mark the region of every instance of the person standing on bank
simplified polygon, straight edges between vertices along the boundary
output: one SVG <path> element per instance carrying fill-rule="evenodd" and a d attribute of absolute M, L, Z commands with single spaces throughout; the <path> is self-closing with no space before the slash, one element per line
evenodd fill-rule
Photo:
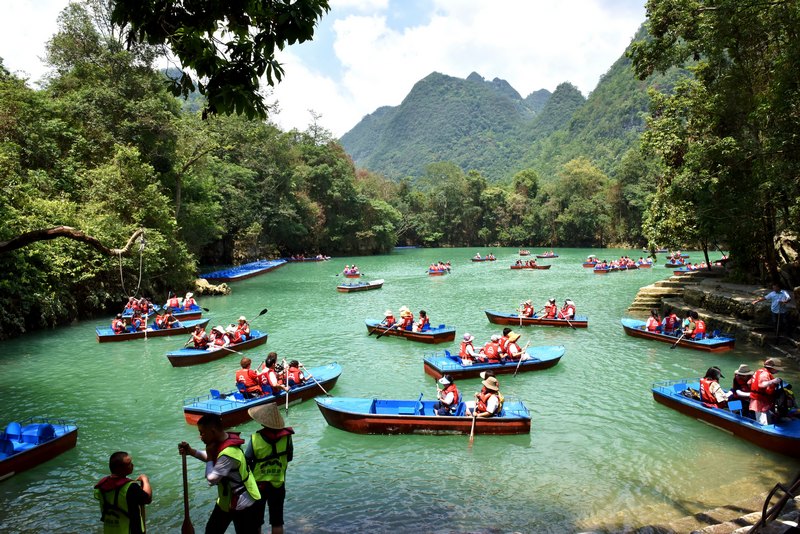
<path fill-rule="evenodd" d="M 240 447 L 245 442 L 239 436 L 238 432 L 226 432 L 221 419 L 217 414 L 206 414 L 200 418 L 197 425 L 201 440 L 205 445 L 205 450 L 195 450 L 186 442 L 181 442 L 178 446 L 179 454 L 192 456 L 206 463 L 206 479 L 210 485 L 216 485 L 218 489 L 218 499 L 206 525 L 205 534 L 224 534 L 232 521 L 237 534 L 258 534 L 260 530 L 260 522 L 256 514 L 255 504 L 261 497 L 255 480 L 247 465 L 244 453 Z"/>
<path fill-rule="evenodd" d="M 102 478 L 94 488 L 94 496 L 100 503 L 104 533 L 135 534 L 143 534 L 146 530 L 144 519 L 144 506 L 152 502 L 152 491 L 148 476 L 142 473 L 134 480 L 127 478 L 133 471 L 134 465 L 131 456 L 126 452 L 120 451 L 112 454 L 109 460 L 109 468 L 111 475 Z"/>
<path fill-rule="evenodd" d="M 779 284 L 775 283 L 772 286 L 772 291 L 766 295 L 752 301 L 752 304 L 756 304 L 765 300 L 769 300 L 771 304 L 770 308 L 772 316 L 772 323 L 776 330 L 776 335 L 780 336 L 780 329 L 787 330 L 787 314 L 786 305 L 791 299 L 790 294 L 785 290 L 783 290 Z"/>
<path fill-rule="evenodd" d="M 283 534 L 284 530 L 283 510 L 286 493 L 285 486 L 285 477 L 288 464 L 293 458 L 292 427 L 286 427 L 275 402 L 248 409 L 248 414 L 257 422 L 261 424 L 263 428 L 252 435 L 244 455 L 257 483 L 261 496 L 255 506 L 258 521 L 263 524 L 266 507 L 269 507 L 269 522 L 273 534 Z"/>

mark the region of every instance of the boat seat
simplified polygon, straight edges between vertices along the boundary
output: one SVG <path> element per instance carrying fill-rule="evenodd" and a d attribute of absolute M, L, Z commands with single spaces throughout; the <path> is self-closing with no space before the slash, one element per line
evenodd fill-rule
<path fill-rule="evenodd" d="M 728 410 L 732 413 L 742 416 L 742 412 L 743 406 L 741 400 L 728 401 Z"/>
<path fill-rule="evenodd" d="M 242 393 L 241 393 L 237 391 L 233 393 L 233 396 L 235 400 L 244 401 L 245 399 Z"/>
<path fill-rule="evenodd" d="M 676 384 L 673 384 L 673 389 L 675 393 L 680 393 L 685 390 L 686 390 L 688 386 L 687 385 L 686 383 L 680 383 Z"/>
<path fill-rule="evenodd" d="M 218 399 L 222 398 L 221 392 L 218 390 L 214 389 L 210 389 L 210 395 L 212 399 Z"/>
<path fill-rule="evenodd" d="M 0 457 L 4 458 L 13 454 L 14 454 L 15 450 L 14 445 L 11 440 L 6 439 L 2 439 L 0 442 Z"/>
<path fill-rule="evenodd" d="M 456 416 L 464 416 L 466 412 L 466 403 L 464 402 L 459 402 L 459 403 L 454 414 Z"/>
<path fill-rule="evenodd" d="M 55 431 L 54 426 L 48 423 L 43 423 L 41 424 L 35 424 L 26 426 L 22 431 L 21 440 L 25 443 L 35 445 L 40 444 L 53 439 L 55 436 Z"/>
<path fill-rule="evenodd" d="M 441 324 L 436 328 L 440 329 L 440 330 L 445 328 L 446 326 L 445 324 Z"/>
<path fill-rule="evenodd" d="M 397 410 L 398 415 L 415 415 L 416 409 L 415 407 L 411 406 L 399 406 Z"/>
<path fill-rule="evenodd" d="M 18 422 L 10 422 L 7 426 L 5 430 L 5 434 L 8 439 L 12 440 L 21 441 L 21 435 L 22 431 L 21 426 Z"/>

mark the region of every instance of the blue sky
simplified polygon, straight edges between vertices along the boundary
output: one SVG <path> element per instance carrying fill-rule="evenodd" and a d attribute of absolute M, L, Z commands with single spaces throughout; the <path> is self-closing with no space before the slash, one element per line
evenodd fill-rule
<path fill-rule="evenodd" d="M 271 118 L 283 128 L 305 129 L 312 119 L 309 110 L 321 115 L 320 123 L 338 137 L 347 132 L 365 115 L 384 105 L 398 105 L 416 82 L 434 71 L 463 78 L 475 71 L 489 80 L 497 77 L 506 80 L 523 96 L 542 88 L 553 91 L 560 82 L 570 81 L 587 96 L 614 61 L 618 59 L 645 18 L 644 0 L 341 0 L 331 0 L 332 9 L 320 22 L 313 41 L 287 48 L 279 57 L 286 71 L 285 79 L 276 89 L 266 91 L 268 99 L 278 101 L 279 113 Z M 0 55 L 8 69 L 30 77 L 31 82 L 40 79 L 47 69 L 38 58 L 44 54 L 44 44 L 56 30 L 57 14 L 68 4 L 67 0 L 15 0 L 4 7 L 4 23 L 0 38 Z"/>

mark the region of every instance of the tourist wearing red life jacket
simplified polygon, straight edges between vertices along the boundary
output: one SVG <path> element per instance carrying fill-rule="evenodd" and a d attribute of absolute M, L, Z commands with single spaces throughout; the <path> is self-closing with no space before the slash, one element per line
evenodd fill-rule
<path fill-rule="evenodd" d="M 180 300 L 176 295 L 172 295 L 168 300 L 165 307 L 169 307 L 173 309 L 179 309 L 180 307 Z"/>
<path fill-rule="evenodd" d="M 122 317 L 122 314 L 117 314 L 115 318 L 111 321 L 111 327 L 114 334 L 121 334 L 125 332 L 125 323 Z"/>
<path fill-rule="evenodd" d="M 258 374 L 255 370 L 251 369 L 251 359 L 247 357 L 243 357 L 240 361 L 241 369 L 237 370 L 235 374 L 235 382 L 238 389 L 245 398 L 254 398 L 262 395 L 262 391 L 259 379 Z"/>
<path fill-rule="evenodd" d="M 679 320 L 677 316 L 674 312 L 668 312 L 662 321 L 663 329 L 663 333 L 673 335 L 679 323 Z"/>
<path fill-rule="evenodd" d="M 462 360 L 462 363 L 470 364 L 479 357 L 478 356 L 473 346 L 474 336 L 468 333 L 463 334 L 463 339 L 460 345 L 459 356 Z"/>
<path fill-rule="evenodd" d="M 491 335 L 491 340 L 483 347 L 482 354 L 483 356 L 482 361 L 489 363 L 500 363 L 501 361 L 500 347 L 499 342 L 500 336 L 496 335 Z"/>
<path fill-rule="evenodd" d="M 518 341 L 521 335 L 512 331 L 508 336 L 508 342 L 506 346 L 507 359 L 514 361 L 530 359 L 530 356 L 522 349 L 518 343 Z"/>
<path fill-rule="evenodd" d="M 381 321 L 380 325 L 385 326 L 383 327 L 389 328 L 393 327 L 397 323 L 396 319 L 393 315 L 392 311 L 387 309 L 384 314 L 385 318 Z"/>
<path fill-rule="evenodd" d="M 201 325 L 197 324 L 192 335 L 190 342 L 192 342 L 195 349 L 204 350 L 208 347 L 209 343 L 209 338 L 203 327 Z"/>
<path fill-rule="evenodd" d="M 575 316 L 575 305 L 571 299 L 566 299 L 564 305 L 560 311 L 558 317 L 562 319 L 566 319 L 573 320 Z"/>
<path fill-rule="evenodd" d="M 138 302 L 135 297 L 131 296 L 126 304 L 124 308 L 124 310 L 129 310 L 132 312 L 138 309 Z"/>
<path fill-rule="evenodd" d="M 704 321 L 698 317 L 697 312 L 693 312 L 693 317 L 695 320 L 695 327 L 693 335 L 695 339 L 699 340 L 705 338 L 706 330 L 706 325 Z"/>
<path fill-rule="evenodd" d="M 289 361 L 288 370 L 288 383 L 289 387 L 299 386 L 305 383 L 306 379 L 303 373 L 300 368 L 301 364 L 296 360 Z"/>
<path fill-rule="evenodd" d="M 288 391 L 289 387 L 285 384 L 283 379 L 285 375 L 276 371 L 277 359 L 277 352 L 270 352 L 265 361 L 265 369 L 259 373 L 259 380 L 263 393 L 270 395 L 276 395 L 282 391 Z"/>
<path fill-rule="evenodd" d="M 251 338 L 251 332 L 249 323 L 247 321 L 245 316 L 240 316 L 235 330 L 239 333 L 239 337 L 243 342 Z"/>
<path fill-rule="evenodd" d="M 180 328 L 181 326 L 180 322 L 174 315 L 171 309 L 168 310 L 164 321 L 165 323 L 165 327 L 170 329 L 173 328 Z"/>
<path fill-rule="evenodd" d="M 211 330 L 214 336 L 211 342 L 211 349 L 217 349 L 230 345 L 230 338 L 226 333 L 223 327 L 218 325 Z"/>
<path fill-rule="evenodd" d="M 649 316 L 646 322 L 646 330 L 653 333 L 657 332 L 660 326 L 660 320 L 657 309 L 652 308 Z"/>
<path fill-rule="evenodd" d="M 430 323 L 429 319 L 425 310 L 420 310 L 419 315 L 419 319 L 413 327 L 414 332 L 424 332 L 430 330 Z"/>
<path fill-rule="evenodd" d="M 400 329 L 411 331 L 413 329 L 414 319 L 412 312 L 405 306 L 400 306 L 400 315 L 401 321 L 398 327 Z"/>
<path fill-rule="evenodd" d="M 167 327 L 166 318 L 166 314 L 157 314 L 153 322 L 155 328 L 158 329 L 163 329 Z"/>
<path fill-rule="evenodd" d="M 193 297 L 193 292 L 187 292 L 183 301 L 182 305 L 184 310 L 191 310 L 195 306 L 197 306 L 196 300 Z"/>
<path fill-rule="evenodd" d="M 532 317 L 534 314 L 534 309 L 532 305 L 532 301 L 530 300 L 526 300 L 522 305 L 522 309 L 521 313 L 522 317 Z"/>
<path fill-rule="evenodd" d="M 545 306 L 544 309 L 544 318 L 556 318 L 557 311 L 557 307 L 555 299 L 551 298 Z"/>
<path fill-rule="evenodd" d="M 438 380 L 438 384 L 442 385 L 445 389 L 439 390 L 437 385 L 437 396 L 438 402 L 434 407 L 435 411 L 434 413 L 439 416 L 454 415 L 458 407 L 460 400 L 460 395 L 451 375 L 444 375 Z"/>
<path fill-rule="evenodd" d="M 146 326 L 146 321 L 139 312 L 135 312 L 131 320 L 131 322 L 128 328 L 129 332 L 134 332 L 145 331 L 147 327 Z"/>
<path fill-rule="evenodd" d="M 719 379 L 724 377 L 718 367 L 710 367 L 707 371 L 705 377 L 700 379 L 701 399 L 703 402 L 713 407 L 726 408 L 728 399 L 734 392 L 725 392 L 719 384 Z"/>
<path fill-rule="evenodd" d="M 206 414 L 197 421 L 200 438 L 205 445 L 204 450 L 193 449 L 187 442 L 181 442 L 178 446 L 179 454 L 192 456 L 205 463 L 206 479 L 210 485 L 216 485 L 218 489 L 218 498 L 205 528 L 205 533 L 225 533 L 230 523 L 234 523 L 235 531 L 241 533 L 258 533 L 262 520 L 255 505 L 261 497 L 256 480 L 247 464 L 245 455 L 241 448 L 244 443 L 237 432 L 226 432 L 220 416 L 216 414 Z"/>
<path fill-rule="evenodd" d="M 503 329 L 502 334 L 499 338 L 498 343 L 501 357 L 505 355 L 507 351 L 507 345 L 509 340 L 508 337 L 512 330 L 511 328 L 507 327 Z"/>
<path fill-rule="evenodd" d="M 764 367 L 757 370 L 750 381 L 750 408 L 754 413 L 756 421 L 763 425 L 770 424 L 773 418 L 771 412 L 774 406 L 776 398 L 776 387 L 782 383 L 781 379 L 774 376 L 774 374 L 783 370 L 782 363 L 779 358 L 769 358 L 764 363 Z"/>
<path fill-rule="evenodd" d="M 103 477 L 94 487 L 94 496 L 99 501 L 104 532 L 143 534 L 146 529 L 144 517 L 144 506 L 152 502 L 152 489 L 147 475 L 141 474 L 134 479 L 127 478 L 133 473 L 134 464 L 131 456 L 126 452 L 120 451 L 112 454 L 109 461 L 110 476 Z"/>
<path fill-rule="evenodd" d="M 751 387 L 750 381 L 755 373 L 745 364 L 741 364 L 734 374 L 731 389 L 733 393 L 732 400 L 740 400 L 742 403 L 742 414 L 753 419 L 753 415 L 749 408 Z"/>
<path fill-rule="evenodd" d="M 482 382 L 482 388 L 480 392 L 475 394 L 476 401 L 470 401 L 466 403 L 466 407 L 465 416 L 490 417 L 500 414 L 502 410 L 503 398 L 499 391 L 499 384 L 496 378 L 492 376 L 488 376 Z"/>

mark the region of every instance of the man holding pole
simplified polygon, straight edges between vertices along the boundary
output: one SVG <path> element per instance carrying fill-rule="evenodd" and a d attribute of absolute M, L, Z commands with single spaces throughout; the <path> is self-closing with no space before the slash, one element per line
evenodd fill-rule
<path fill-rule="evenodd" d="M 769 300 L 771 304 L 770 308 L 772 316 L 772 323 L 776 329 L 776 336 L 780 336 L 780 332 L 781 328 L 787 331 L 787 317 L 788 317 L 786 304 L 791 300 L 790 294 L 785 290 L 783 290 L 779 284 L 774 283 L 772 287 L 773 290 L 769 293 L 752 301 L 752 304 L 756 304 L 765 300 Z"/>

